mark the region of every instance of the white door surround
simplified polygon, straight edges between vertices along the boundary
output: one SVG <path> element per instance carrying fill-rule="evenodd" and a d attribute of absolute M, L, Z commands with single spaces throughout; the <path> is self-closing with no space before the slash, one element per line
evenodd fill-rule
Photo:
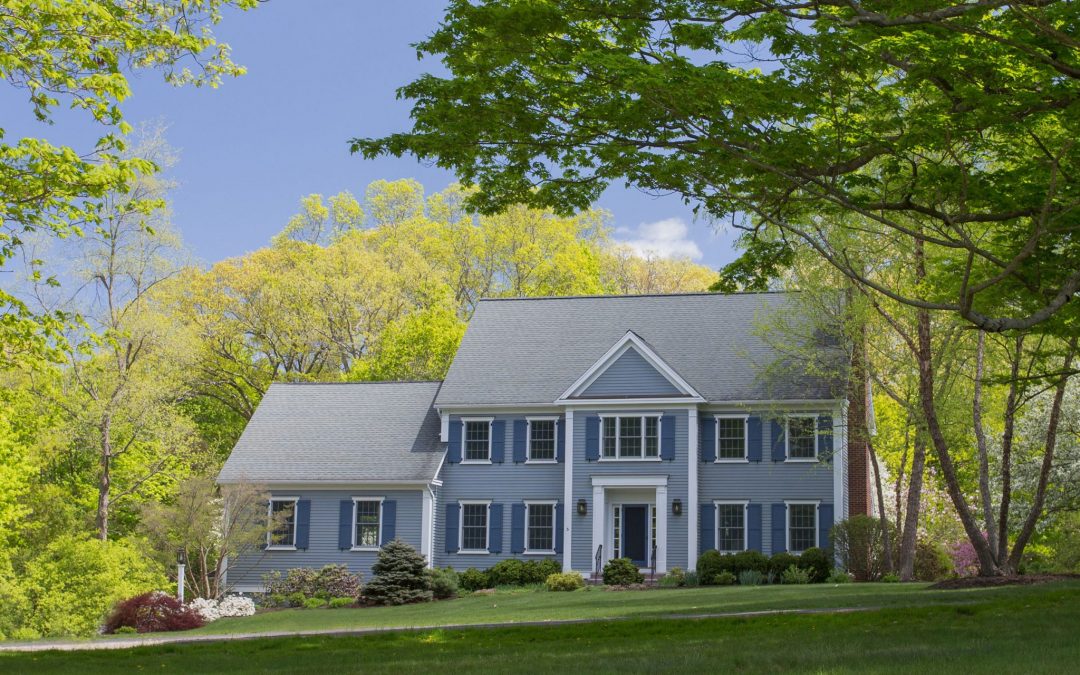
<path fill-rule="evenodd" d="M 603 546 L 602 564 L 612 558 L 614 549 L 614 510 L 616 505 L 629 504 L 646 504 L 656 509 L 656 554 L 655 567 L 657 573 L 667 573 L 667 520 L 668 516 L 667 499 L 667 476 L 605 475 L 596 475 L 591 478 L 593 487 L 591 556 L 595 556 L 598 546 Z"/>

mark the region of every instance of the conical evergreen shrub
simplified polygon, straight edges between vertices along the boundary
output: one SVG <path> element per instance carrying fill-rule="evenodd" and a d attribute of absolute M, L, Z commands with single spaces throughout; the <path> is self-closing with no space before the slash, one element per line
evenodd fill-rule
<path fill-rule="evenodd" d="M 373 567 L 373 578 L 363 589 L 364 598 L 375 604 L 394 605 L 431 601 L 432 593 L 426 571 L 426 562 L 423 556 L 407 543 L 396 539 L 383 546 Z"/>

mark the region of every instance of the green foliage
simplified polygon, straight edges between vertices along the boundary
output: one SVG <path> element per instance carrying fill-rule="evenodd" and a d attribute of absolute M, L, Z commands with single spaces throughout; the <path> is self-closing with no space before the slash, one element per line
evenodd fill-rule
<path fill-rule="evenodd" d="M 737 577 L 729 571 L 723 571 L 714 577 L 713 584 L 721 586 L 729 586 L 734 585 L 737 581 Z"/>
<path fill-rule="evenodd" d="M 698 587 L 700 584 L 700 577 L 698 571 L 690 571 L 685 573 L 683 584 L 686 587 Z"/>
<path fill-rule="evenodd" d="M 930 540 L 919 538 L 916 542 L 914 562 L 914 579 L 920 581 L 936 581 L 946 578 L 952 570 L 952 560 L 944 546 Z"/>
<path fill-rule="evenodd" d="M 488 569 L 488 577 L 492 586 L 515 586 L 523 584 L 524 563 L 516 559 L 507 559 L 497 563 Z"/>
<path fill-rule="evenodd" d="M 769 563 L 769 571 L 777 580 L 792 565 L 799 566 L 799 556 L 785 552 L 779 552 L 771 556 Z"/>
<path fill-rule="evenodd" d="M 767 579 L 766 574 L 756 569 L 746 569 L 739 573 L 738 578 L 738 584 L 745 586 L 755 586 L 764 585 Z"/>
<path fill-rule="evenodd" d="M 356 599 L 349 597 L 336 597 L 330 599 L 328 605 L 330 609 L 350 607 L 356 604 Z"/>
<path fill-rule="evenodd" d="M 681 587 L 685 585 L 686 579 L 686 571 L 679 567 L 673 567 L 660 579 L 659 584 L 662 587 Z"/>
<path fill-rule="evenodd" d="M 826 583 L 831 584 L 841 584 L 850 583 L 852 580 L 851 575 L 840 569 L 834 569 L 825 580 Z"/>
<path fill-rule="evenodd" d="M 549 591 L 574 591 L 585 587 L 585 581 L 581 574 L 577 572 L 569 572 L 565 573 L 554 573 L 549 575 L 544 582 Z"/>
<path fill-rule="evenodd" d="M 459 575 L 459 581 L 461 588 L 470 591 L 476 591 L 489 588 L 493 585 L 490 582 L 488 574 L 484 571 L 473 568 L 468 568 Z"/>
<path fill-rule="evenodd" d="M 429 583 L 434 599 L 448 599 L 456 596 L 459 588 L 459 576 L 455 570 L 451 567 L 445 568 L 428 569 Z"/>
<path fill-rule="evenodd" d="M 361 591 L 361 575 L 350 572 L 346 565 L 329 564 L 318 570 L 310 568 L 290 568 L 285 575 L 276 570 L 264 576 L 263 580 L 266 593 L 272 597 L 285 596 L 291 606 L 302 606 L 307 599 L 317 598 L 325 601 L 335 597 L 346 597 L 359 598 Z"/>
<path fill-rule="evenodd" d="M 614 586 L 625 586 L 643 583 L 644 577 L 631 559 L 627 558 L 610 559 L 603 569 L 603 581 L 605 585 Z"/>
<path fill-rule="evenodd" d="M 327 606 L 328 600 L 318 597 L 311 597 L 304 600 L 302 607 L 306 609 L 319 609 Z"/>
<path fill-rule="evenodd" d="M 302 592 L 293 592 L 286 596 L 288 605 L 292 607 L 304 607 L 308 599 L 311 599 Z"/>
<path fill-rule="evenodd" d="M 874 581 L 879 579 L 886 569 L 883 550 L 883 523 L 878 519 L 859 514 L 851 517 L 834 525 L 830 534 L 833 545 L 842 567 L 854 576 L 856 581 Z"/>
<path fill-rule="evenodd" d="M 893 573 L 889 573 L 881 576 L 881 581 L 885 583 L 899 583 L 901 580 L 898 574 Z"/>
<path fill-rule="evenodd" d="M 792 564 L 783 571 L 781 575 L 781 583 L 794 585 L 799 584 L 807 584 L 811 583 L 811 571 L 803 569 L 794 564 Z"/>
<path fill-rule="evenodd" d="M 811 581 L 816 583 L 824 581 L 829 575 L 833 569 L 832 559 L 829 553 L 817 547 L 812 547 L 803 552 L 799 558 L 799 567 L 810 572 Z"/>
<path fill-rule="evenodd" d="M 428 601 L 432 600 L 432 591 L 429 587 L 425 558 L 410 545 L 398 539 L 381 546 L 376 563 L 372 566 L 373 578 L 364 588 L 364 597 L 367 601 L 377 604 L 396 605 Z"/>
<path fill-rule="evenodd" d="M 697 560 L 696 570 L 700 578 L 707 585 L 712 584 L 719 573 L 725 570 L 725 564 L 724 555 L 715 550 L 711 549 L 702 553 Z"/>

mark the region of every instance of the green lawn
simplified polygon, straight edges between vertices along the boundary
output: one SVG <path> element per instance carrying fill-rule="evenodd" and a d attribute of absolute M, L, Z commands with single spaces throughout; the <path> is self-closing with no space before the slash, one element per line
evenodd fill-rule
<path fill-rule="evenodd" d="M 802 591 L 799 605 L 837 596 L 842 589 L 847 598 L 891 606 L 879 611 L 826 615 L 774 615 L 752 618 L 655 621 L 644 618 L 625 621 L 565 626 L 423 631 L 356 637 L 283 638 L 78 653 L 0 654 L 0 672 L 104 672 L 135 671 L 180 672 L 440 672 L 610 672 L 736 670 L 746 672 L 1074 672 L 1080 660 L 1080 582 L 1070 582 L 1034 587 L 1015 587 L 943 594 L 906 587 L 754 589 L 763 599 L 775 593 L 779 605 L 792 601 L 789 590 Z M 580 597 L 605 601 L 615 594 L 627 613 L 643 617 L 662 612 L 653 605 L 673 603 L 659 591 L 621 594 L 581 593 Z M 741 599 L 744 588 L 686 592 L 687 597 L 699 596 L 708 608 L 719 609 L 725 595 Z M 427 605 L 428 612 L 443 612 L 439 605 Z"/>

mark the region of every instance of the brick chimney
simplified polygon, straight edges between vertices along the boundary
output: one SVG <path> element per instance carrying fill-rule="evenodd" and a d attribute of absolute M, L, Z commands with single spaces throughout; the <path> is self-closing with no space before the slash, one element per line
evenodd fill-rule
<path fill-rule="evenodd" d="M 848 455 L 847 459 L 848 477 L 849 515 L 873 515 L 873 498 L 871 478 L 871 462 L 869 454 L 869 420 L 868 413 L 872 408 L 871 394 L 865 366 L 865 352 L 861 346 L 857 346 L 853 355 L 850 373 L 847 429 Z"/>

